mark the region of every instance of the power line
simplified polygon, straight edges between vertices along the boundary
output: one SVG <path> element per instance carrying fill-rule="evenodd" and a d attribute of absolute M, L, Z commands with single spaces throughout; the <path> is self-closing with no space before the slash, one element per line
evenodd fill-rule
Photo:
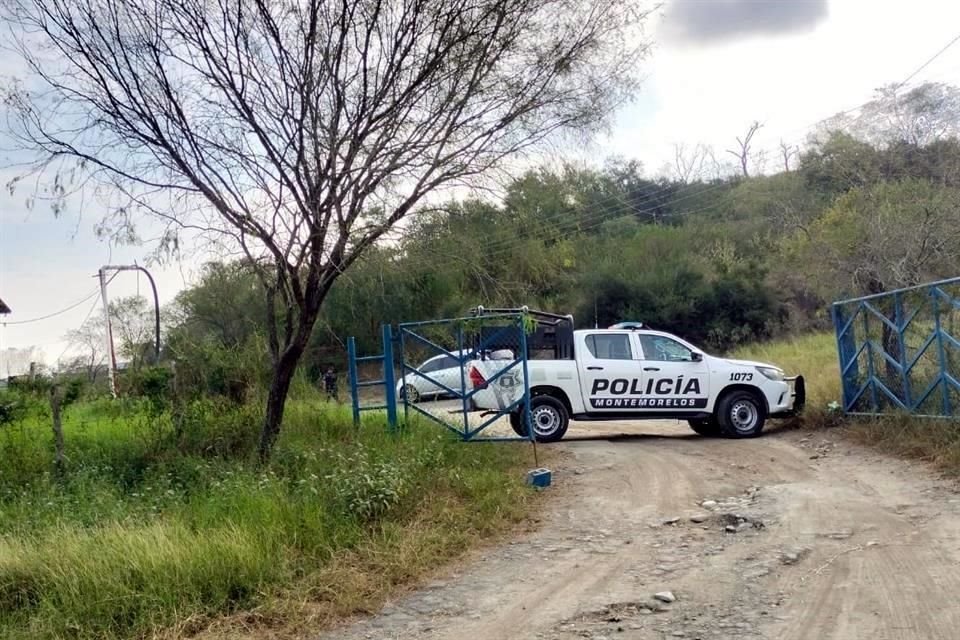
<path fill-rule="evenodd" d="M 100 301 L 97 297 L 94 297 L 94 301 L 84 318 L 80 322 L 78 326 L 80 327 L 90 318 L 97 306 Z M 55 362 L 59 368 L 60 361 L 65 354 L 73 345 L 68 342 L 67 345 L 57 358 L 53 361 Z"/>
<path fill-rule="evenodd" d="M 904 80 L 894 87 L 894 91 L 898 90 L 938 58 L 955 44 L 960 41 L 960 34 L 952 39 L 943 47 L 916 69 Z"/>
<path fill-rule="evenodd" d="M 622 194 L 613 194 L 606 200 L 616 209 L 618 205 L 631 211 L 618 216 L 608 217 L 611 210 L 602 204 L 602 200 L 593 203 L 593 207 L 585 208 L 580 210 L 581 215 L 576 219 L 577 230 L 581 231 L 598 226 L 608 221 L 653 213 L 660 207 L 668 204 L 672 206 L 684 200 L 699 197 L 714 190 L 729 188 L 729 179 L 704 184 L 702 189 L 685 194 L 667 203 L 657 204 L 648 208 L 639 208 L 624 198 Z M 485 249 L 494 249 L 486 256 L 507 254 L 522 244 L 523 240 L 509 238 L 494 241 L 485 245 Z M 952 46 L 960 40 L 960 34 L 934 55 L 919 66 L 902 81 L 895 86 L 894 91 L 898 90 L 915 78 L 918 74 Z M 868 104 L 873 100 L 868 100 L 858 105 L 838 112 L 812 123 L 803 129 L 804 135 L 812 129 L 831 120 L 855 112 Z M 673 211 L 662 216 L 676 219 L 694 214 L 715 209 L 722 204 L 718 202 L 714 204 L 685 211 Z M 667 185 L 641 195 L 644 200 L 649 202 L 677 186 Z M 546 230 L 552 221 L 557 222 L 562 219 L 564 212 L 557 211 L 553 216 L 549 216 L 539 221 L 541 230 Z M 852 125 L 858 122 L 866 115 L 862 113 L 854 117 Z M 762 149 L 761 153 L 776 152 L 779 147 L 772 147 L 767 149 Z M 401 232 L 398 241 L 403 242 L 410 234 Z M 794 143 L 802 141 L 802 137 Z"/>
<path fill-rule="evenodd" d="M 99 293 L 99 288 L 95 288 L 89 295 L 65 308 L 55 312 L 42 316 L 25 320 L 11 321 L 3 321 L 2 326 L 22 325 L 41 321 L 61 315 L 79 306 L 88 301 Z"/>

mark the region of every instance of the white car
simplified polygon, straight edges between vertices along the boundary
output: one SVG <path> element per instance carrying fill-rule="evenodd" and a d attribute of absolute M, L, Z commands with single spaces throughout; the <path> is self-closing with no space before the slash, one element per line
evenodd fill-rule
<path fill-rule="evenodd" d="M 673 418 L 686 420 L 697 434 L 748 437 L 759 435 L 768 417 L 784 417 L 798 413 L 804 407 L 805 389 L 802 376 L 786 377 L 780 368 L 766 363 L 733 360 L 710 356 L 691 344 L 669 333 L 635 328 L 573 330 L 570 359 L 528 360 L 531 422 L 536 439 L 547 442 L 561 440 L 571 420 L 620 420 Z M 520 403 L 523 398 L 523 371 L 520 366 L 497 378 L 503 363 L 474 361 L 470 367 L 470 384 L 480 389 L 474 395 L 476 409 L 502 411 L 512 408 L 511 423 L 517 435 L 528 433 Z"/>
<path fill-rule="evenodd" d="M 442 396 L 452 396 L 448 388 L 461 393 L 468 392 L 473 388 L 469 378 L 470 362 L 479 361 L 472 350 L 450 352 L 453 355 L 443 354 L 429 358 L 415 367 L 416 371 L 407 370 L 398 380 L 396 390 L 398 399 L 405 399 L 409 402 L 416 403 L 426 399 L 437 399 Z M 510 350 L 499 350 L 486 355 L 489 360 L 512 360 L 514 356 Z M 463 368 L 457 356 L 465 357 Z"/>

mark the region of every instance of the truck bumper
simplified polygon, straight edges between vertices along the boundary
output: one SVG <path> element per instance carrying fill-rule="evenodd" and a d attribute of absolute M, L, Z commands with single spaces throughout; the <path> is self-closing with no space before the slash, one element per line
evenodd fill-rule
<path fill-rule="evenodd" d="M 805 381 L 802 375 L 788 377 L 783 380 L 787 383 L 787 389 L 785 393 L 790 395 L 784 398 L 785 401 L 789 399 L 786 403 L 786 408 L 779 409 L 769 416 L 775 418 L 782 418 L 794 416 L 800 414 L 805 407 L 806 399 Z"/>

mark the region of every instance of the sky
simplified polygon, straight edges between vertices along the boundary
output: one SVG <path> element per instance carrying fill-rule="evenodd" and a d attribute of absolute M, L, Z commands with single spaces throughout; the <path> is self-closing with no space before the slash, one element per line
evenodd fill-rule
<path fill-rule="evenodd" d="M 819 120 L 868 101 L 877 87 L 901 82 L 960 32 L 960 3 L 929 0 L 668 0 L 648 25 L 653 46 L 640 71 L 644 80 L 637 98 L 617 113 L 612 128 L 589 147 L 587 161 L 599 163 L 612 156 L 640 160 L 651 175 L 673 161 L 675 145 L 710 144 L 721 157 L 754 120 L 763 124 L 755 139 L 756 147 L 775 157 L 778 142 L 801 143 Z M 14 311 L 0 322 L 0 378 L 9 372 L 3 353 L 10 348 L 38 347 L 48 365 L 71 353 L 64 336 L 90 313 L 97 313 L 96 297 L 64 313 L 42 321 L 15 324 L 59 311 L 87 297 L 98 286 L 94 276 L 101 265 L 144 263 L 150 251 L 145 247 L 112 247 L 97 238 L 93 228 L 101 215 L 95 202 L 75 203 L 57 217 L 44 202 L 27 207 L 28 189 L 21 185 L 12 192 L 0 191 L 0 296 Z M 197 277 L 201 255 L 180 263 L 151 267 L 164 304 Z M 960 84 L 960 47 L 958 43 L 915 76 L 906 88 L 929 80 Z M 146 279 L 124 272 L 109 285 L 110 298 L 148 292 Z M 0 77 L 15 75 L 21 68 L 9 54 L 0 53 Z M 0 184 L 15 174 L 0 171 Z"/>

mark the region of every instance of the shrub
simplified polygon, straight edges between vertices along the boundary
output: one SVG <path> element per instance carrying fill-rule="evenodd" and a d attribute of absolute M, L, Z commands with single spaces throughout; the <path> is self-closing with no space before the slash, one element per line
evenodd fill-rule
<path fill-rule="evenodd" d="M 23 401 L 17 394 L 7 391 L 0 391 L 0 426 L 2 426 L 22 420 L 26 414 L 26 407 Z"/>
<path fill-rule="evenodd" d="M 17 389 L 0 391 L 0 427 L 22 421 L 30 417 L 44 415 L 49 409 L 44 399 L 37 395 Z"/>
<path fill-rule="evenodd" d="M 143 368 L 131 373 L 127 379 L 128 392 L 132 395 L 146 398 L 150 403 L 154 411 L 158 413 L 167 407 L 173 391 L 172 384 L 173 372 L 166 367 L 156 366 Z"/>
<path fill-rule="evenodd" d="M 339 455 L 333 472 L 326 477 L 337 502 L 349 514 L 361 520 L 370 521 L 383 516 L 401 502 L 409 487 L 403 468 L 396 461 L 374 461 L 366 449 L 360 445 L 355 452 L 349 455 Z"/>

